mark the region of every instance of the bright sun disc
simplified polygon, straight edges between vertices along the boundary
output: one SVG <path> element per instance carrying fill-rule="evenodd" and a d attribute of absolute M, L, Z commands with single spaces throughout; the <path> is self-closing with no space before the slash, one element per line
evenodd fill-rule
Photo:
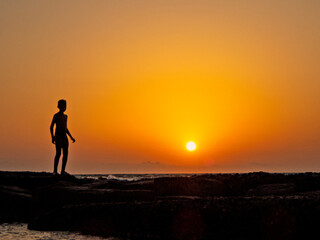
<path fill-rule="evenodd" d="M 191 141 L 186 144 L 186 148 L 190 151 L 194 151 L 196 148 L 196 144 L 192 141 Z"/>

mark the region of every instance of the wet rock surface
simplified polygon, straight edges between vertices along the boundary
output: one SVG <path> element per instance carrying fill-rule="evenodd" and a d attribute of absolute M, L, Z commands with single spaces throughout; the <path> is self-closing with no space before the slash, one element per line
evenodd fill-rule
<path fill-rule="evenodd" d="M 30 229 L 39 230 L 64 230 L 77 231 L 87 234 L 108 237 L 113 236 L 131 239 L 184 239 L 188 240 L 207 239 L 307 239 L 317 233 L 320 222 L 320 173 L 280 174 L 273 174 L 261 172 L 241 174 L 216 174 L 196 175 L 189 177 L 170 177 L 140 180 L 132 182 L 101 179 L 78 179 L 73 176 L 54 176 L 49 173 L 21 172 L 0 172 L 0 222 L 28 222 Z"/>

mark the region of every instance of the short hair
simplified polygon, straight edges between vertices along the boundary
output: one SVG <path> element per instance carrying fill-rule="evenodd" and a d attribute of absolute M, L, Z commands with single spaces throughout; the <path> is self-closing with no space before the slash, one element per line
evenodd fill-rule
<path fill-rule="evenodd" d="M 62 99 L 61 98 L 58 102 L 58 107 L 59 109 L 63 107 L 66 107 L 66 100 Z"/>

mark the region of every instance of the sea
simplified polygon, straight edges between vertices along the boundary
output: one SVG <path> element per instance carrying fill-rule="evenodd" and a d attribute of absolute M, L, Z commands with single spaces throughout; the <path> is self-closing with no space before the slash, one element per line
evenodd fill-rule
<path fill-rule="evenodd" d="M 110 180 L 129 181 L 136 181 L 144 179 L 153 179 L 163 177 L 185 177 L 197 175 L 204 175 L 202 174 L 196 174 L 192 173 L 194 174 L 81 174 L 73 175 L 77 178 L 102 179 Z"/>
<path fill-rule="evenodd" d="M 83 235 L 79 233 L 64 231 L 40 231 L 28 230 L 26 223 L 2 223 L 0 226 L 0 240 L 103 240 L 124 240 L 117 238 L 105 238 Z M 77 178 L 82 179 L 86 178 L 93 179 L 104 179 L 108 180 L 131 181 L 135 181 L 145 179 L 153 179 L 161 177 L 166 177 L 191 176 L 196 174 L 111 174 L 79 174 L 77 175 L 73 175 Z"/>
<path fill-rule="evenodd" d="M 40 231 L 28 230 L 27 228 L 27 224 L 25 223 L 2 223 L 4 224 L 0 224 L 0 239 L 3 240 L 59 240 L 100 240 L 104 239 L 112 240 L 116 240 L 116 238 L 102 238 L 98 237 L 81 235 L 80 233 L 69 232 L 65 231 Z"/>

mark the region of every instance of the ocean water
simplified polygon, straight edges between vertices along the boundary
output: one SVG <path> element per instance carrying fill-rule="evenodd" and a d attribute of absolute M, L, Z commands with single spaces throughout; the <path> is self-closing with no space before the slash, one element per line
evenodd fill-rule
<path fill-rule="evenodd" d="M 82 235 L 78 233 L 63 231 L 40 231 L 28 230 L 26 223 L 5 223 L 0 225 L 0 239 L 3 240 L 103 240 L 119 240 L 115 238 L 105 238 L 90 236 Z"/>
<path fill-rule="evenodd" d="M 81 179 L 82 178 L 101 179 L 110 180 L 129 181 L 136 181 L 144 179 L 153 179 L 163 177 L 187 177 L 195 175 L 203 175 L 201 174 L 79 174 L 74 176 Z"/>
<path fill-rule="evenodd" d="M 211 175 L 222 174 L 220 173 L 186 173 L 184 174 L 79 174 L 73 175 L 76 177 L 82 179 L 80 178 L 99 179 L 111 180 L 128 181 L 136 181 L 144 179 L 152 179 L 164 177 L 183 177 L 198 176 L 210 174 Z M 283 173 L 279 173 L 281 174 L 290 175 L 298 174 L 298 172 L 287 172 Z M 232 174 L 230 175 L 236 174 L 240 174 L 238 173 L 221 173 L 224 174 Z"/>

